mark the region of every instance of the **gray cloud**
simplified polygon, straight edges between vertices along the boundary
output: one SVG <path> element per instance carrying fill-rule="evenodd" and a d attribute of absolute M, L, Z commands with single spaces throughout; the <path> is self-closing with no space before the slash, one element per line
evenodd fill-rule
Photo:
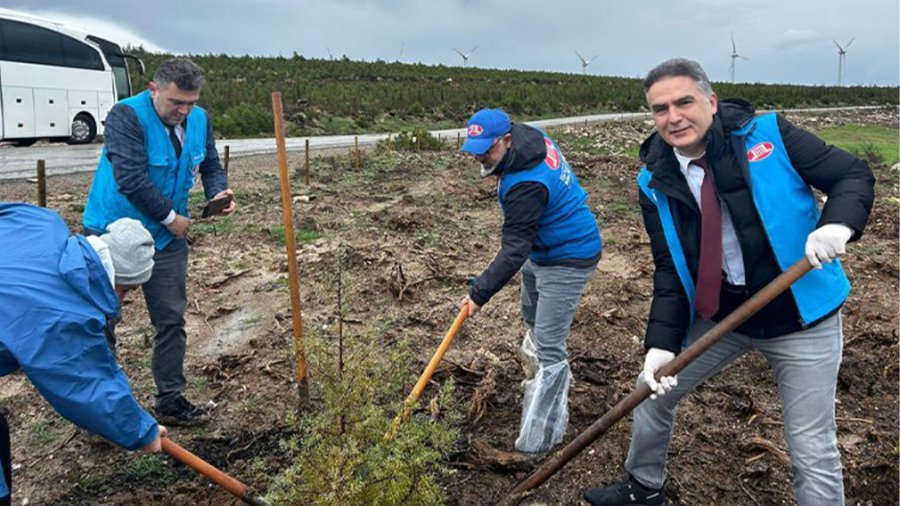
<path fill-rule="evenodd" d="M 845 83 L 897 85 L 900 74 L 900 6 L 896 0 L 858 0 L 852 3 L 836 0 L 759 0 L 752 2 L 733 0 L 635 0 L 623 2 L 521 0 L 516 2 L 456 0 L 425 2 L 414 0 L 267 0 L 251 2 L 162 0 L 124 4 L 120 1 L 5 0 L 4 7 L 39 13 L 45 17 L 65 16 L 65 22 L 100 20 L 124 30 L 154 46 L 178 53 L 215 53 L 289 56 L 295 51 L 309 57 L 328 58 L 328 51 L 354 59 L 395 60 L 403 47 L 403 61 L 461 66 L 462 60 L 451 48 L 467 51 L 477 44 L 479 48 L 469 61 L 472 66 L 581 73 L 581 65 L 574 50 L 587 57 L 601 54 L 588 68 L 588 73 L 637 77 L 668 57 L 683 56 L 700 60 L 713 80 L 728 80 L 732 34 L 741 53 L 750 59 L 738 62 L 737 77 L 741 81 L 816 84 L 832 84 L 836 81 L 837 53 L 831 39 L 842 42 L 857 37 L 848 53 Z"/>

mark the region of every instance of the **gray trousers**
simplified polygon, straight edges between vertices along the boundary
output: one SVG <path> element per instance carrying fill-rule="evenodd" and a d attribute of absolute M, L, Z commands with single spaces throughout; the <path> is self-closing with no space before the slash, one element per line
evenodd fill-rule
<path fill-rule="evenodd" d="M 785 437 L 790 451 L 796 500 L 799 505 L 844 505 L 842 470 L 836 436 L 835 407 L 836 382 L 842 354 L 843 340 L 841 316 L 839 312 L 812 328 L 771 339 L 755 339 L 736 332 L 728 334 L 678 374 L 678 385 L 671 392 L 655 400 L 647 399 L 635 409 L 631 443 L 625 466 L 626 470 L 646 487 L 661 488 L 666 480 L 666 457 L 673 430 L 678 400 L 704 381 L 744 354 L 754 349 L 760 351 L 773 369 L 782 401 Z M 708 321 L 697 321 L 690 332 L 689 341 L 693 342 L 714 325 Z"/>
<path fill-rule="evenodd" d="M 156 331 L 153 345 L 152 368 L 153 376 L 158 390 L 157 404 L 183 393 L 187 385 L 183 365 L 186 350 L 185 313 L 187 302 L 186 286 L 189 248 L 184 240 L 175 240 L 162 250 L 157 250 L 154 256 L 154 266 L 150 280 L 142 286 L 151 322 Z"/>
<path fill-rule="evenodd" d="M 567 339 L 574 316 L 585 286 L 596 269 L 596 265 L 583 268 L 564 266 L 541 266 L 527 260 L 522 269 L 521 304 L 523 320 L 532 331 L 537 347 L 537 357 L 541 367 L 546 367 L 567 359 Z"/>

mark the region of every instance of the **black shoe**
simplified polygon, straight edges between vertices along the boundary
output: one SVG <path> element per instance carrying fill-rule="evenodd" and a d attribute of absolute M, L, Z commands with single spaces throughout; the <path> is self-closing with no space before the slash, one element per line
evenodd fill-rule
<path fill-rule="evenodd" d="M 157 416 L 158 422 L 164 425 L 181 426 L 195 426 L 208 422 L 208 413 L 204 408 L 194 405 L 190 402 L 182 395 L 178 394 L 179 395 L 158 403 L 155 409 Z"/>
<path fill-rule="evenodd" d="M 599 487 L 590 489 L 583 494 L 583 499 L 593 506 L 615 506 L 638 505 L 657 506 L 666 504 L 665 488 L 653 489 L 646 487 L 639 483 L 629 474 L 620 481 L 606 487 Z"/>

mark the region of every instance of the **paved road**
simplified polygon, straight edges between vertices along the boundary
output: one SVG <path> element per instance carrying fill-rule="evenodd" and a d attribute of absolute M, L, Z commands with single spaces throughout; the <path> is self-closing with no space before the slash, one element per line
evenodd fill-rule
<path fill-rule="evenodd" d="M 102 147 L 99 143 L 87 145 L 71 146 L 64 144 L 41 144 L 28 147 L 19 147 L 7 146 L 0 147 L 0 180 L 35 177 L 36 160 L 41 159 L 45 160 L 47 175 L 55 175 L 91 171 L 95 169 Z M 221 154 L 227 144 L 231 158 L 254 155 L 276 153 L 275 138 L 263 139 L 226 139 L 216 140 Z M 339 136 L 294 137 L 285 139 L 287 152 L 302 152 L 305 148 L 305 141 L 309 139 L 311 151 L 351 147 L 354 143 L 354 135 L 337 135 Z M 639 118 L 649 118 L 649 113 L 622 113 L 620 114 L 602 114 L 543 120 L 534 121 L 526 123 L 543 128 L 566 125 L 618 121 Z M 360 146 L 371 146 L 388 137 L 387 133 L 358 135 Z M 455 138 L 458 133 L 465 136 L 465 129 L 432 130 L 434 136 L 439 134 L 445 138 Z M 847 109 L 873 109 L 878 107 L 859 107 L 857 108 L 806 109 L 790 111 L 819 112 Z"/>

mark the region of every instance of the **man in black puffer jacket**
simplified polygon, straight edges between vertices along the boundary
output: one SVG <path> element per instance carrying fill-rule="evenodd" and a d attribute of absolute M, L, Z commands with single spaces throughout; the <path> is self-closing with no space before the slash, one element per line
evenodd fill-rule
<path fill-rule="evenodd" d="M 645 382 L 654 393 L 635 410 L 631 444 L 625 467 L 629 475 L 609 487 L 588 490 L 584 498 L 593 505 L 665 504 L 665 465 L 678 400 L 706 379 L 752 349 L 761 351 L 773 368 L 782 399 L 785 436 L 790 449 L 796 498 L 799 505 L 844 504 L 842 473 L 836 437 L 835 390 L 843 340 L 840 309 L 851 288 L 836 257 L 844 253 L 846 243 L 861 236 L 874 200 L 874 179 L 865 161 L 830 145 L 773 113 L 755 117 L 753 108 L 744 101 L 718 101 L 701 66 L 690 60 L 672 59 L 653 69 L 644 80 L 644 90 L 658 130 L 642 145 L 641 156 L 646 165 L 638 176 L 640 203 L 655 263 L 654 290 L 645 340 L 647 355 L 637 383 Z M 674 377 L 653 378 L 657 370 L 803 256 L 816 268 L 735 330 L 723 338 Z M 820 210 L 810 186 L 823 191 L 829 198 Z"/>
<path fill-rule="evenodd" d="M 468 136 L 460 151 L 472 153 L 482 166 L 481 175 L 498 177 L 498 197 L 504 216 L 501 249 L 488 267 L 477 279 L 464 301 L 471 317 L 521 269 L 522 273 L 521 303 L 523 319 L 528 327 L 523 345 L 526 357 L 526 370 L 535 375 L 527 381 L 519 436 L 515 448 L 526 453 L 544 453 L 563 439 L 568 421 L 566 402 L 570 378 L 566 344 L 570 326 L 585 286 L 595 270 L 601 255 L 602 244 L 596 220 L 586 203 L 587 197 L 570 166 L 555 143 L 541 131 L 527 125 L 513 124 L 501 109 L 485 109 L 475 114 L 468 123 Z"/>

